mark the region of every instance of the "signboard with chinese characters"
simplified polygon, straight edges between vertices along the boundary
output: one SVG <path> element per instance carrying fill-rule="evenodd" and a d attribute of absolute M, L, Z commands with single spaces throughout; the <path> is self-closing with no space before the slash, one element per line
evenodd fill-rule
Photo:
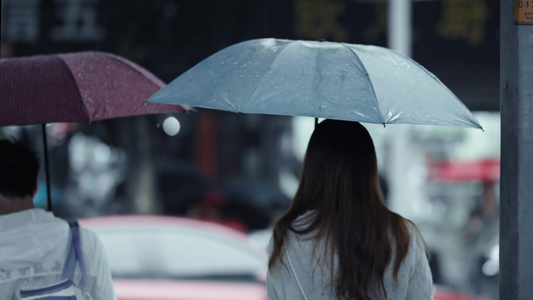
<path fill-rule="evenodd" d="M 105 40 L 106 28 L 97 23 L 99 14 L 100 0 L 73 0 L 69 1 L 61 0 L 48 1 L 34 0 L 5 0 L 1 2 L 2 14 L 2 40 L 12 43 L 22 44 L 39 47 L 39 43 L 43 41 L 47 43 L 88 43 L 101 42 Z"/>
<path fill-rule="evenodd" d="M 100 0 L 0 0 L 1 10 L 1 52 L 16 56 L 81 51 L 105 51 L 120 55 L 149 68 L 155 75 L 168 82 L 213 53 L 232 44 L 245 40 L 268 37 L 291 39 L 319 40 L 387 46 L 388 5 L 386 0 L 261 0 L 251 1 L 245 0 L 223 1 L 200 0 L 144 1 Z M 438 76 L 472 109 L 499 110 L 499 63 L 500 55 L 499 0 L 451 0 L 441 1 L 413 0 L 412 11 L 413 45 L 413 58 Z M 531 10 L 533 0 L 518 1 L 513 0 L 518 10 Z M 459 91 L 476 91 L 464 96 Z M 522 17 L 528 21 L 525 12 Z M 510 0 L 504 0 L 510 5 Z"/>
<path fill-rule="evenodd" d="M 514 7 L 513 11 L 514 15 L 514 20 L 515 24 L 533 24 L 533 1 L 526 0 L 526 1 L 513 0 L 514 2 Z"/>

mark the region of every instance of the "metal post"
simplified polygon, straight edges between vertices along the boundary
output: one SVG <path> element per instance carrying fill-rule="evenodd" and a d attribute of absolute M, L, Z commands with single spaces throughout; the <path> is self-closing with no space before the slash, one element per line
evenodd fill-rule
<path fill-rule="evenodd" d="M 388 141 L 391 145 L 387 148 L 386 163 L 387 169 L 385 170 L 390 190 L 388 200 L 388 205 L 390 209 L 408 218 L 412 217 L 410 208 L 406 203 L 407 199 L 413 198 L 411 194 L 414 189 L 406 179 L 405 172 L 409 169 L 412 150 L 408 140 L 409 133 L 407 127 L 401 125 L 387 126 L 386 134 L 389 136 Z M 410 58 L 412 50 L 412 26 L 411 15 L 412 5 L 411 0 L 388 0 L 388 47 L 393 50 Z"/>
<path fill-rule="evenodd" d="M 525 300 L 533 299 L 533 155 L 533 25 L 516 25 L 513 16 L 513 0 L 501 0 L 500 20 L 501 24 L 500 85 L 501 133 L 501 171 L 500 194 L 501 217 L 500 226 L 500 299 L 511 300 Z M 526 5 L 531 6 L 533 1 L 514 1 Z"/>
<path fill-rule="evenodd" d="M 388 0 L 388 31 L 387 35 L 388 39 L 388 47 L 406 56 L 410 57 L 412 53 L 412 4 L 411 0 Z"/>

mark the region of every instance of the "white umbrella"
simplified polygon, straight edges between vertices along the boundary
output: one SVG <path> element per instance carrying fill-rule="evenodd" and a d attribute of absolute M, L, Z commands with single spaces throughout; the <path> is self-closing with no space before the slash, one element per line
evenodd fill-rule
<path fill-rule="evenodd" d="M 419 124 L 482 128 L 462 102 L 435 76 L 413 60 L 383 47 L 329 42 L 290 40 L 268 38 L 247 41 L 236 44 L 222 50 L 205 59 L 150 97 L 146 102 L 186 105 L 237 112 L 297 116 L 304 116 L 383 124 Z"/>

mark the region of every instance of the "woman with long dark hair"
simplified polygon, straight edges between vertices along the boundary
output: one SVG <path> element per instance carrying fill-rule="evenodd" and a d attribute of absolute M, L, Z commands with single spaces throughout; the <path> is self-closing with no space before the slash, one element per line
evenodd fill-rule
<path fill-rule="evenodd" d="M 308 146 L 299 187 L 289 210 L 278 219 L 274 226 L 273 237 L 269 246 L 270 257 L 267 284 L 268 299 L 344 299 L 348 300 L 391 299 L 427 300 L 432 299 L 432 279 L 428 262 L 427 247 L 415 224 L 388 209 L 385 205 L 380 186 L 374 145 L 368 131 L 359 123 L 343 121 L 325 120 L 316 127 Z"/>

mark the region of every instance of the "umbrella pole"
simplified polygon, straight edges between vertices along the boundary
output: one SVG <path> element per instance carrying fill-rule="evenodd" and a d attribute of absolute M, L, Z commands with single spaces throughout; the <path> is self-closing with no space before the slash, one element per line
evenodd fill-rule
<path fill-rule="evenodd" d="M 318 124 L 318 118 L 315 118 L 315 130 Z"/>
<path fill-rule="evenodd" d="M 46 130 L 46 124 L 43 123 L 42 125 L 41 123 L 42 133 L 43 142 L 44 156 L 45 167 L 46 181 L 47 201 L 48 211 L 52 211 L 52 201 L 51 196 L 50 177 L 49 164 L 48 155 L 47 139 Z"/>

